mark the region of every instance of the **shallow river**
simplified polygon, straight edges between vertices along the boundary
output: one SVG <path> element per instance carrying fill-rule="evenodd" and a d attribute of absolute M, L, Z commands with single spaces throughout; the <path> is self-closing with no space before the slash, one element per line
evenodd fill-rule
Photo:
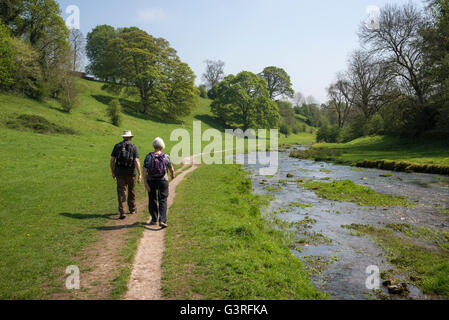
<path fill-rule="evenodd" d="M 381 271 L 395 268 L 386 261 L 382 251 L 371 238 L 352 236 L 350 230 L 341 227 L 345 225 L 356 224 L 370 224 L 376 226 L 383 226 L 387 224 L 409 224 L 415 226 L 425 226 L 449 232 L 449 217 L 438 212 L 442 208 L 449 208 L 449 190 L 448 177 L 426 174 L 393 172 L 373 169 L 363 169 L 326 163 L 290 158 L 288 153 L 279 152 L 279 169 L 276 176 L 259 176 L 259 165 L 245 165 L 246 170 L 250 172 L 256 194 L 272 194 L 275 198 L 265 213 L 276 212 L 282 208 L 289 208 L 290 212 L 277 213 L 277 218 L 290 222 L 297 222 L 309 217 L 317 221 L 309 231 L 323 235 L 326 243 L 301 246 L 302 250 L 292 250 L 295 256 L 306 262 L 321 259 L 328 262 L 321 272 L 313 272 L 312 280 L 317 288 L 330 294 L 331 299 L 369 299 L 374 297 L 372 291 L 366 289 L 367 267 L 373 265 L 378 266 Z M 294 181 L 301 178 L 310 179 L 315 181 L 350 180 L 357 184 L 366 186 L 378 192 L 399 196 L 406 196 L 410 202 L 416 202 L 417 207 L 374 207 L 360 206 L 354 203 L 332 201 L 319 198 L 314 192 L 306 190 Z M 428 299 L 418 288 L 411 286 L 408 298 L 417 299 Z M 281 185 L 283 189 L 267 191 L 271 187 L 279 188 L 279 180 L 290 180 L 287 185 Z M 288 207 L 292 202 L 310 205 L 310 207 Z M 287 174 L 293 174 L 295 178 L 287 179 Z M 390 177 L 380 177 L 384 174 L 394 174 Z M 381 290 L 388 295 L 386 289 L 381 286 Z M 250 158 L 255 157 L 254 153 L 246 156 Z"/>

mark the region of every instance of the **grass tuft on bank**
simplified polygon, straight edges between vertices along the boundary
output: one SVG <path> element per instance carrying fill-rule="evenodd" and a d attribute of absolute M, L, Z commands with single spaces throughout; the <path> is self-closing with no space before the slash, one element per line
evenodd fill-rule
<path fill-rule="evenodd" d="M 323 143 L 314 145 L 313 148 L 305 152 L 296 152 L 290 156 L 305 159 L 313 159 L 319 161 L 328 161 L 362 167 L 375 168 L 389 170 L 411 172 L 418 172 L 438 174 L 449 174 L 449 145 L 447 141 L 428 140 L 420 139 L 410 139 L 381 136 L 375 136 L 360 138 L 345 144 L 331 143 Z"/>
<path fill-rule="evenodd" d="M 349 180 L 334 181 L 329 183 L 327 182 L 322 182 L 306 180 L 301 185 L 306 189 L 315 192 L 320 197 L 328 200 L 346 202 L 352 202 L 362 206 L 379 206 L 383 207 L 398 206 L 403 206 L 408 207 L 415 206 L 415 204 L 410 202 L 404 197 L 395 196 L 379 193 L 365 186 L 357 185 L 353 182 Z"/>
<path fill-rule="evenodd" d="M 259 196 L 253 195 L 251 182 L 241 167 L 236 165 L 203 165 L 192 173 L 178 186 L 176 200 L 171 209 L 169 220 L 170 225 L 166 237 L 166 249 L 163 261 L 163 278 L 162 283 L 164 297 L 171 299 L 223 299 L 227 300 L 268 299 L 326 299 L 326 295 L 318 291 L 313 287 L 301 261 L 297 259 L 283 243 L 282 234 L 274 229 L 260 214 L 260 208 L 268 202 Z"/>

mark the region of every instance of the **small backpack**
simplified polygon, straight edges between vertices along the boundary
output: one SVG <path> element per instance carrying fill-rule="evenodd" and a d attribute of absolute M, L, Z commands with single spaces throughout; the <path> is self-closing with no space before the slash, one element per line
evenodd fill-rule
<path fill-rule="evenodd" d="M 158 154 L 152 153 L 151 154 L 151 161 L 149 167 L 149 173 L 150 177 L 155 178 L 160 178 L 164 177 L 166 173 L 165 154 L 163 153 Z"/>
<path fill-rule="evenodd" d="M 119 146 L 119 153 L 117 159 L 117 164 L 122 167 L 132 168 L 134 165 L 134 148 L 133 144 L 127 141 L 126 142 L 122 142 Z"/>

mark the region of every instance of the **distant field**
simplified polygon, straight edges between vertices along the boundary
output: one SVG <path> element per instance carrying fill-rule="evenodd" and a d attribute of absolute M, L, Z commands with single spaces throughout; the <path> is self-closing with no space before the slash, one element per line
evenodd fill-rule
<path fill-rule="evenodd" d="M 334 144 L 326 143 L 313 145 L 317 148 L 324 148 L 335 149 L 343 151 L 342 155 L 337 156 L 337 159 L 345 162 L 352 163 L 365 160 L 394 160 L 405 161 L 420 164 L 434 164 L 438 165 L 449 166 L 449 143 L 446 141 L 433 141 L 414 139 L 404 139 L 389 137 L 376 136 L 374 137 L 364 137 L 345 144 Z"/>

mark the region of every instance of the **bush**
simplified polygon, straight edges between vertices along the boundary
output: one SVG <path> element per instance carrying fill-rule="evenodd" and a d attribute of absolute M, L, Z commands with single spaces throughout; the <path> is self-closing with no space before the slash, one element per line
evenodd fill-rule
<path fill-rule="evenodd" d="M 217 90 L 218 86 L 216 84 L 214 87 L 210 89 L 207 93 L 208 98 L 212 100 L 216 100 L 215 99 L 217 96 Z"/>
<path fill-rule="evenodd" d="M 65 73 L 61 79 L 61 89 L 58 95 L 61 105 L 66 112 L 70 113 L 73 108 L 75 107 L 78 102 L 77 96 L 78 92 L 76 81 L 76 79 L 69 71 L 65 71 Z"/>
<path fill-rule="evenodd" d="M 53 123 L 49 121 L 45 118 L 41 116 L 33 115 L 22 114 L 13 119 L 7 121 L 6 124 L 8 128 L 18 130 L 32 131 L 36 133 L 45 134 L 64 134 L 71 135 L 78 134 L 75 130 Z"/>
<path fill-rule="evenodd" d="M 325 125 L 318 130 L 317 135 L 317 140 L 318 142 L 322 142 L 335 143 L 340 141 L 340 134 L 341 130 L 339 127 L 335 126 L 329 127 Z"/>
<path fill-rule="evenodd" d="M 108 115 L 110 119 L 112 124 L 116 126 L 120 126 L 122 120 L 121 109 L 122 109 L 120 103 L 118 99 L 113 99 L 110 103 L 107 109 L 107 115 Z"/>
<path fill-rule="evenodd" d="M 384 121 L 380 114 L 375 114 L 366 124 L 364 128 L 365 134 L 366 135 L 382 135 L 385 133 L 384 130 Z"/>
<path fill-rule="evenodd" d="M 205 85 L 202 85 L 198 86 L 198 89 L 200 93 L 200 97 L 203 98 L 207 98 L 208 96 L 207 91 Z"/>
<path fill-rule="evenodd" d="M 285 135 L 290 134 L 290 128 L 287 124 L 283 123 L 281 123 L 280 128 L 280 133 L 281 133 Z"/>

